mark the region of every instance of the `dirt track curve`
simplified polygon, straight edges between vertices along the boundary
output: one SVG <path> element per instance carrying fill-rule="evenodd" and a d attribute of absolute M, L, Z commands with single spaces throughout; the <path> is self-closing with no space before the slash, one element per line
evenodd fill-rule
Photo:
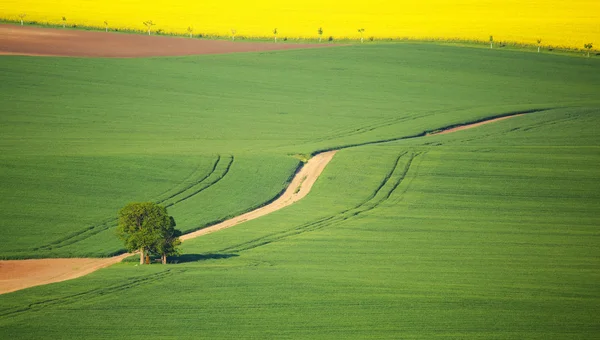
<path fill-rule="evenodd" d="M 125 258 L 134 254 L 124 254 L 109 258 L 33 259 L 29 260 L 8 260 L 0 261 L 0 294 L 6 293 L 30 287 L 68 280 L 83 276 L 100 269 L 122 261 Z M 295 176 L 286 190 L 278 199 L 267 205 L 247 213 L 206 228 L 181 236 L 183 241 L 233 226 L 263 216 L 290 205 L 306 196 L 322 172 L 333 157 L 337 151 L 329 151 L 317 155 L 310 159 Z"/>

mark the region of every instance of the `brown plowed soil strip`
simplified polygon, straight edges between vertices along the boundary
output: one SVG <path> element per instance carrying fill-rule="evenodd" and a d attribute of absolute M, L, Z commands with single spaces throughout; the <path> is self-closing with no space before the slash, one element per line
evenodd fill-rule
<path fill-rule="evenodd" d="M 91 258 L 53 259 L 11 260 L 0 261 L 0 294 L 6 293 L 30 287 L 68 280 L 83 276 L 97 270 L 119 262 L 133 254 L 124 254 L 110 258 L 95 259 Z M 335 155 L 336 151 L 329 151 L 317 155 L 310 159 L 296 175 L 282 196 L 268 205 L 231 219 L 201 230 L 182 236 L 183 241 L 226 228 L 263 216 L 290 205 L 306 196 L 326 166 Z"/>
<path fill-rule="evenodd" d="M 40 285 L 73 279 L 86 275 L 100 269 L 121 261 L 131 254 L 124 254 L 116 257 L 99 259 L 97 258 L 77 258 L 55 259 L 6 260 L 0 262 L 0 294 L 6 293 Z"/>
<path fill-rule="evenodd" d="M 237 42 L 218 40 L 205 40 L 180 37 L 160 36 L 151 36 L 139 34 L 130 34 L 109 32 L 46 28 L 0 24 L 0 55 L 58 56 L 71 57 L 119 57 L 123 58 L 136 57 L 173 56 L 232 53 L 239 52 L 253 52 L 334 46 L 330 44 L 298 44 L 255 42 Z"/>

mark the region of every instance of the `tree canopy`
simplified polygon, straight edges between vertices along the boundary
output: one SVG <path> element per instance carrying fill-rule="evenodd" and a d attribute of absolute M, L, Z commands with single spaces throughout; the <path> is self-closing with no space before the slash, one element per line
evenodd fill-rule
<path fill-rule="evenodd" d="M 179 237 L 182 233 L 175 228 L 176 224 L 174 218 L 168 215 L 166 208 L 153 202 L 142 202 L 140 203 L 129 203 L 118 212 L 118 222 L 117 235 L 123 240 L 128 251 L 132 252 L 138 250 L 140 251 L 140 264 L 144 264 L 144 256 L 149 253 L 160 255 L 163 263 L 166 263 L 166 257 L 178 254 L 178 247 L 181 243 Z"/>

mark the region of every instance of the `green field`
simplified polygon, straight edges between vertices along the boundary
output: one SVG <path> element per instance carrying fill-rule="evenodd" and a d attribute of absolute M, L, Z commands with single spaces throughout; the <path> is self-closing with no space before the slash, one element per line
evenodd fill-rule
<path fill-rule="evenodd" d="M 140 267 L 130 263 L 116 265 L 79 279 L 0 295 L 0 335 L 4 338 L 206 338 L 274 338 L 315 339 L 378 338 L 591 339 L 600 334 L 600 152 L 600 60 L 420 44 L 398 44 L 231 55 L 117 60 L 103 59 L 1 57 L 0 167 L 3 239 L 0 257 L 109 255 L 120 250 L 111 222 L 120 206 L 132 200 L 154 200 L 167 204 L 180 229 L 188 231 L 266 203 L 281 191 L 299 163 L 292 155 L 342 147 L 307 197 L 288 208 L 232 228 L 185 242 L 178 265 Z M 532 113 L 453 134 L 402 139 L 456 124 L 516 112 Z"/>

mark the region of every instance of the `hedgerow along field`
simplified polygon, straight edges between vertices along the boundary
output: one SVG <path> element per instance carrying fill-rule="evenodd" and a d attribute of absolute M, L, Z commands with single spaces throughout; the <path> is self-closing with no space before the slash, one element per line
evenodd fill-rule
<path fill-rule="evenodd" d="M 76 280 L 34 288 L 0 296 L 0 332 L 7 338 L 148 338 L 244 338 L 436 338 L 561 339 L 594 338 L 600 328 L 598 279 L 600 182 L 596 171 L 600 163 L 598 127 L 599 107 L 556 109 L 530 114 L 454 134 L 416 138 L 389 143 L 351 148 L 338 152 L 307 198 L 288 208 L 233 228 L 188 241 L 183 245 L 186 254 L 178 265 L 137 267 L 132 264 L 120 264 Z"/>
<path fill-rule="evenodd" d="M 260 38 L 275 39 L 273 32 L 276 28 L 278 40 L 313 39 L 319 38 L 318 29 L 322 28 L 322 38 L 363 40 L 378 39 L 410 39 L 463 40 L 487 42 L 491 34 L 497 43 L 508 42 L 531 45 L 537 45 L 540 38 L 542 46 L 583 49 L 586 43 L 600 44 L 600 3 L 595 0 L 560 1 L 556 0 L 534 1 L 500 0 L 483 1 L 475 0 L 448 1 L 440 0 L 426 0 L 417 2 L 381 0 L 366 3 L 353 1 L 342 3 L 333 0 L 307 1 L 287 3 L 271 0 L 253 1 L 179 1 L 166 6 L 162 1 L 120 0 L 72 0 L 49 2 L 41 0 L 4 0 L 0 19 L 20 22 L 22 14 L 25 22 L 47 23 L 66 27 L 79 26 L 92 26 L 100 29 L 148 31 L 143 22 L 152 21 L 151 32 L 174 33 L 185 35 L 231 37 L 234 33 L 239 38 Z"/>
<path fill-rule="evenodd" d="M 280 192 L 300 162 L 291 155 L 398 138 L 499 114 L 577 105 L 597 105 L 598 61 L 555 56 L 445 47 L 423 44 L 404 44 L 385 46 L 353 46 L 329 49 L 212 56 L 118 60 L 104 59 L 2 57 L 2 90 L 7 100 L 1 108 L 2 186 L 1 202 L 5 207 L 2 225 L 8 236 L 2 239 L 2 258 L 107 256 L 123 250 L 114 235 L 114 220 L 117 209 L 132 200 L 152 200 L 167 203 L 181 230 L 190 231 L 266 203 Z"/>

